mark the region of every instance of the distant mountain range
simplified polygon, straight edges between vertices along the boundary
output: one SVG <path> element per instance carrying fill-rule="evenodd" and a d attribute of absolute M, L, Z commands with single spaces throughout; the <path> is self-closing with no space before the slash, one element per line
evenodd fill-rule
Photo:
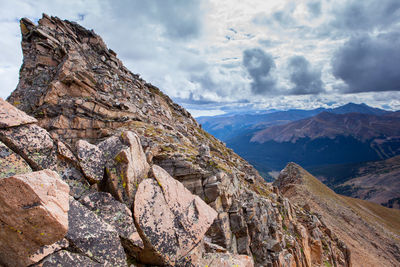
<path fill-rule="evenodd" d="M 330 109 L 320 108 L 309 110 L 294 109 L 285 111 L 276 111 L 272 110 L 255 112 L 250 110 L 248 113 L 231 113 L 209 117 L 199 117 L 197 120 L 205 130 L 221 140 L 226 141 L 242 134 L 258 131 L 274 125 L 280 125 L 314 116 L 324 111 L 337 114 L 355 113 L 353 112 L 375 115 L 381 115 L 389 112 L 387 111 L 371 107 L 365 104 L 360 104 L 348 103 L 346 105 Z"/>
<path fill-rule="evenodd" d="M 231 137 L 224 141 L 237 153 L 254 165 L 267 180 L 272 181 L 288 162 L 296 162 L 308 170 L 337 192 L 350 196 L 368 200 L 391 207 L 398 207 L 400 202 L 400 184 L 394 177 L 400 177 L 400 155 L 400 134 L 400 112 L 391 112 L 370 107 L 364 104 L 356 104 L 351 103 L 334 109 L 295 110 L 283 111 L 260 115 L 252 114 L 246 118 L 245 114 L 234 116 L 211 118 L 202 118 L 203 127 L 211 133 Z M 230 128 L 233 130 L 228 133 L 223 132 Z M 239 125 L 245 119 L 244 126 Z"/>
<path fill-rule="evenodd" d="M 356 113 L 338 114 L 323 112 L 313 117 L 296 121 L 282 125 L 271 126 L 263 130 L 253 131 L 237 136 L 226 141 L 229 146 L 240 155 L 251 162 L 263 172 L 278 170 L 282 169 L 289 161 L 293 161 L 311 170 L 316 167 L 334 164 L 345 164 L 386 159 L 400 154 L 400 117 L 394 116 L 390 113 L 384 113 L 380 115 L 375 115 Z"/>

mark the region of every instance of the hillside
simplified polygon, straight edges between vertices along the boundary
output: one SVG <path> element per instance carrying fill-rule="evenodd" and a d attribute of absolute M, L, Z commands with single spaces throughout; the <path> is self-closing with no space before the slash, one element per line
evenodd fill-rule
<path fill-rule="evenodd" d="M 356 168 L 353 172 L 354 173 L 341 183 L 336 183 L 335 188 L 334 186 L 335 191 L 345 195 L 366 200 L 387 206 L 387 207 L 400 209 L 400 156 L 396 156 L 385 160 L 373 162 L 368 162 Z"/>
<path fill-rule="evenodd" d="M 158 89 L 124 67 L 114 51 L 107 48 L 100 36 L 73 22 L 43 15 L 37 25 L 25 18 L 20 21 L 24 59 L 17 88 L 6 101 L 0 99 L 0 162 L 2 169 L 0 180 L 0 264 L 6 266 L 127 266 L 135 265 L 170 266 L 317 266 L 324 264 L 350 266 L 349 252 L 343 242 L 329 234 L 330 230 L 326 226 L 314 224 L 313 214 L 292 204 L 263 179 L 253 167 L 218 140 L 203 130 L 190 114 Z M 318 240 L 329 245 L 329 249 L 312 252 L 313 244 Z M 312 234 L 316 231 L 322 232 L 317 238 Z"/>
<path fill-rule="evenodd" d="M 317 217 L 322 218 L 321 221 L 331 228 L 335 234 L 347 244 L 352 252 L 351 257 L 353 266 L 398 266 L 400 262 L 400 211 L 386 208 L 376 204 L 362 200 L 342 196 L 335 193 L 306 171 L 296 164 L 290 163 L 282 170 L 278 178 L 274 183 L 279 189 L 282 194 L 293 202 L 314 213 Z"/>

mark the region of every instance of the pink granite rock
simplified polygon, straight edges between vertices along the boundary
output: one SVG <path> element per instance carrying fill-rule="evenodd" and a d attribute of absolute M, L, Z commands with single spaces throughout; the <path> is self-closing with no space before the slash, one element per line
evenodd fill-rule
<path fill-rule="evenodd" d="M 119 140 L 123 145 L 119 151 L 115 152 L 113 156 L 108 159 L 106 165 L 107 185 L 109 190 L 115 198 L 131 207 L 139 184 L 142 180 L 146 178 L 150 167 L 147 161 L 141 145 L 139 137 L 135 133 L 128 131 L 121 133 Z M 114 149 L 110 149 L 108 150 L 103 150 L 103 152 L 116 150 Z M 115 140 L 115 136 L 108 139 L 111 140 Z M 114 145 L 115 149 L 119 146 Z M 98 145 L 102 148 L 104 146 Z"/>
<path fill-rule="evenodd" d="M 35 263 L 35 257 L 33 257 L 43 246 L 52 244 L 63 238 L 68 231 L 69 189 L 67 184 L 63 182 L 56 172 L 49 170 L 44 170 L 27 174 L 23 174 L 1 179 L 0 180 L 0 263 L 9 266 L 24 266 Z M 47 256 L 41 251 L 42 257 Z"/>
<path fill-rule="evenodd" d="M 0 129 L 0 140 L 7 146 L 24 158 L 34 170 L 50 169 L 55 170 L 57 165 L 57 147 L 54 141 L 48 132 L 35 124 L 29 124 L 5 129 Z"/>
<path fill-rule="evenodd" d="M 134 210 L 134 216 L 138 230 L 144 242 L 146 252 L 141 255 L 141 261 L 153 264 L 159 264 L 174 265 L 182 258 L 190 252 L 192 248 L 198 244 L 217 215 L 217 212 L 210 207 L 203 201 L 199 197 L 192 194 L 178 181 L 174 179 L 164 170 L 160 166 L 153 165 L 152 170 L 155 179 L 146 179 L 140 184 L 135 197 Z"/>
<path fill-rule="evenodd" d="M 95 145 L 89 143 L 83 140 L 79 140 L 76 144 L 76 146 L 79 162 L 84 174 L 91 183 L 97 183 L 101 181 L 103 177 L 104 173 L 104 167 L 105 163 L 102 151 Z"/>
<path fill-rule="evenodd" d="M 4 128 L 22 125 L 24 124 L 28 124 L 37 122 L 38 121 L 34 118 L 26 114 L 25 112 L 21 111 L 9 103 L 0 98 L 0 128 Z"/>

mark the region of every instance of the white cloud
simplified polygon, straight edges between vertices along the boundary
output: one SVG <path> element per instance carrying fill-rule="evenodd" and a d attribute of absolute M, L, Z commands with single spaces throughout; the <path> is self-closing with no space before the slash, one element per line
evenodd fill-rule
<path fill-rule="evenodd" d="M 247 1 L 231 0 L 156 1 L 158 0 L 138 1 L 93 1 L 74 0 L 66 1 L 12 1 L 0 0 L 0 33 L 2 37 L 0 41 L 0 96 L 5 97 L 15 88 L 18 80 L 18 70 L 22 61 L 18 18 L 25 17 L 35 20 L 41 17 L 42 12 L 65 19 L 77 21 L 85 27 L 95 30 L 117 54 L 127 67 L 158 87 L 185 106 L 193 110 L 201 110 L 210 109 L 209 105 L 219 106 L 215 110 L 225 107 L 231 109 L 245 105 L 254 108 L 312 108 L 331 103 L 344 103 L 348 101 L 366 102 L 371 105 L 399 107 L 398 98 L 391 98 L 396 92 L 388 92 L 388 98 L 384 99 L 375 93 L 344 95 L 339 93 L 345 84 L 332 75 L 331 58 L 335 51 L 347 41 L 354 29 L 335 23 L 340 16 L 349 22 L 347 6 L 358 5 L 365 14 L 372 14 L 366 5 L 361 5 L 353 1 L 303 0 L 268 1 L 260 0 Z M 258 48 L 271 55 L 275 63 L 274 75 L 277 85 L 284 92 L 289 92 L 293 85 L 290 81 L 290 73 L 288 69 L 288 60 L 294 56 L 302 56 L 308 60 L 312 69 L 321 70 L 321 80 L 327 93 L 322 95 L 300 96 L 288 96 L 254 95 L 251 89 L 252 80 L 243 65 L 243 51 Z M 372 29 L 378 30 L 373 24 L 381 24 L 385 26 L 385 31 L 390 31 L 390 27 L 399 23 L 398 10 L 390 13 L 390 17 L 385 19 L 382 12 L 365 22 L 365 27 L 358 27 L 356 31 Z M 390 4 L 395 0 L 385 0 L 383 4 Z"/>

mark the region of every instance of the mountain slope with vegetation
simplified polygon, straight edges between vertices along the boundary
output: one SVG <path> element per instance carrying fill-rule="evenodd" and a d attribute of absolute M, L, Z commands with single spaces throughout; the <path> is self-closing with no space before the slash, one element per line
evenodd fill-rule
<path fill-rule="evenodd" d="M 398 266 L 400 261 L 400 210 L 388 209 L 377 204 L 362 200 L 338 195 L 298 165 L 294 163 L 289 163 L 284 170 L 282 170 L 278 178 L 274 183 L 279 189 L 282 194 L 293 202 L 312 212 L 318 217 L 341 239 L 348 245 L 351 251 L 351 260 L 353 266 Z"/>

